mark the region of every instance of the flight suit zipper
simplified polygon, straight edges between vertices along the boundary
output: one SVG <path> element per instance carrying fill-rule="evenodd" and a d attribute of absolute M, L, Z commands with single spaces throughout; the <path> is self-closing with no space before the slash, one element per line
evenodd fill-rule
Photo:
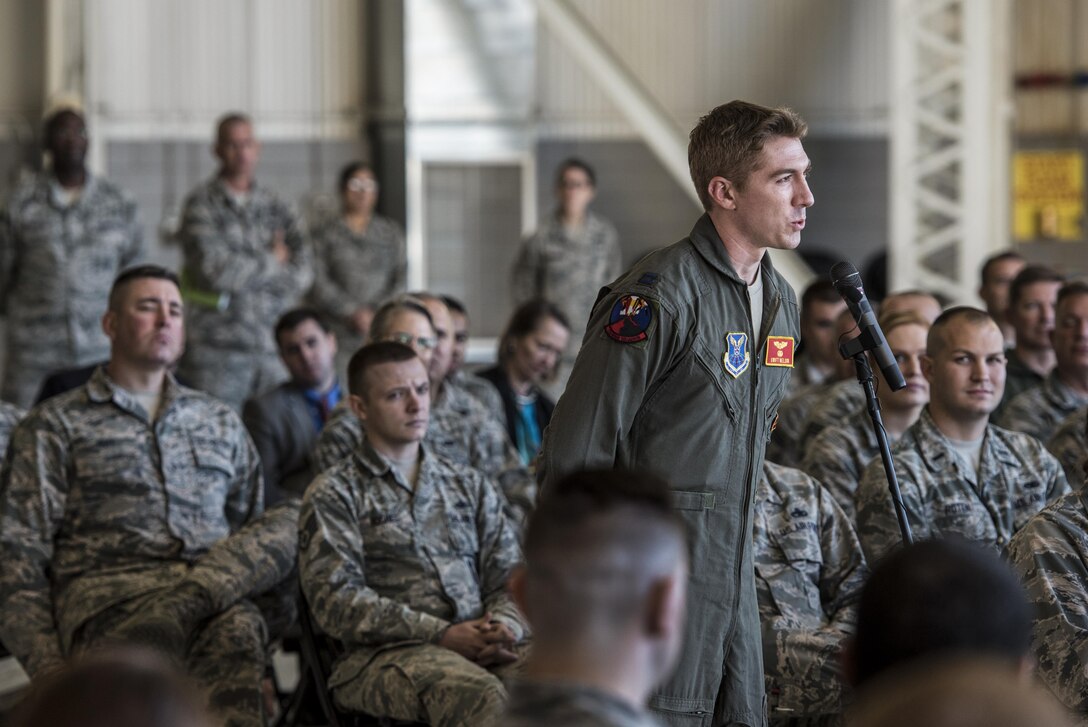
<path fill-rule="evenodd" d="M 759 385 L 759 374 L 761 370 L 760 356 L 766 336 L 762 332 L 772 330 L 781 306 L 781 296 L 776 294 L 770 315 L 764 318 L 758 341 L 760 345 L 754 348 L 752 366 L 752 378 L 750 398 L 750 414 L 753 423 L 761 421 L 765 416 L 765 412 L 760 413 L 761 419 L 756 419 L 756 404 Z M 746 472 L 744 505 L 741 524 L 741 535 L 747 533 L 749 528 L 749 514 L 751 509 L 753 464 L 755 459 L 755 437 L 752 433 L 753 429 L 750 424 L 748 446 L 749 457 Z M 734 593 L 732 623 L 725 643 L 731 647 L 736 633 L 739 621 L 738 613 L 740 598 L 740 585 L 743 574 L 743 558 L 738 558 L 735 581 L 736 587 Z M 745 289 L 745 302 L 748 314 L 748 330 L 752 330 L 750 301 Z"/>

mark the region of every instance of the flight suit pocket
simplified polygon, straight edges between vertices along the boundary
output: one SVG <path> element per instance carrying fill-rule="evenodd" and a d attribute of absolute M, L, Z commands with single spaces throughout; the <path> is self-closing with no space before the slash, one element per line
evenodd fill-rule
<path fill-rule="evenodd" d="M 694 355 L 700 367 L 712 381 L 716 390 L 721 396 L 724 408 L 731 419 L 735 420 L 737 410 L 743 406 L 743 402 L 738 401 L 741 387 L 737 385 L 738 381 L 733 379 L 725 371 L 721 356 L 710 351 L 702 341 L 697 341 L 694 346 Z M 739 376 L 741 377 L 751 375 L 750 368 Z"/>

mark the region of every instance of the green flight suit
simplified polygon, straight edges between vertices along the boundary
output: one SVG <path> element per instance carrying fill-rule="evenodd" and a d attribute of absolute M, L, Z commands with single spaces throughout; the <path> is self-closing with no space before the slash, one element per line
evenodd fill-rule
<path fill-rule="evenodd" d="M 794 292 L 765 256 L 762 263 L 763 291 L 762 329 L 754 345 L 746 282 L 737 275 L 710 218 L 704 214 L 685 240 L 650 254 L 600 293 L 570 379 L 545 434 L 539 479 L 544 487 L 578 468 L 619 466 L 662 473 L 672 483 L 675 508 L 688 526 L 692 553 L 686 637 L 675 674 L 651 699 L 650 706 L 669 725 L 766 724 L 760 628 L 752 556 L 753 503 L 766 445 L 779 403 L 787 389 L 792 367 L 781 365 L 799 338 L 798 306 Z M 766 365 L 769 345 L 780 365 Z"/>

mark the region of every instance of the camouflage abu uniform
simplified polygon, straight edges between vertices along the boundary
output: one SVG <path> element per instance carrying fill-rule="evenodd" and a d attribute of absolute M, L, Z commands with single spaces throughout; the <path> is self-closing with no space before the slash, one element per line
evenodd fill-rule
<path fill-rule="evenodd" d="M 501 424 L 482 409 L 482 404 L 447 380 L 438 399 L 432 403 L 428 428 L 424 441 L 437 454 L 453 463 L 473 468 L 497 483 L 510 508 L 508 513 L 520 522 L 531 510 L 535 503 L 536 484 L 522 465 Z M 363 438 L 363 424 L 345 403 L 336 408 L 319 435 L 313 457 L 316 470 L 322 472 L 347 457 L 357 449 Z"/>
<path fill-rule="evenodd" d="M 2 464 L 4 459 L 11 431 L 18 422 L 26 413 L 14 405 L 7 402 L 0 401 L 0 464 Z"/>
<path fill-rule="evenodd" d="M 184 583 L 199 586 L 213 602 L 211 614 L 189 645 L 187 662 L 192 674 L 210 688 L 211 700 L 229 725 L 260 725 L 266 637 L 262 614 L 250 599 L 279 585 L 292 571 L 296 550 L 295 511 L 262 511 L 262 492 L 258 456 L 238 417 L 222 403 L 166 379 L 159 416 L 153 423 L 131 394 L 114 385 L 101 367 L 85 386 L 53 398 L 31 411 L 12 433 L 12 454 L 3 473 L 0 501 L 0 637 L 32 676 L 56 666 L 64 657 L 106 638 L 132 616 L 154 616 L 163 594 Z"/>
<path fill-rule="evenodd" d="M 490 381 L 461 369 L 451 373 L 445 381 L 463 390 L 476 399 L 483 405 L 484 410 L 501 423 L 505 413 L 504 404 L 496 387 Z"/>
<path fill-rule="evenodd" d="M 382 302 L 405 289 L 407 280 L 407 258 L 404 232 L 394 220 L 374 214 L 363 234 L 352 232 L 342 218 L 333 219 L 321 226 L 312 236 L 314 251 L 314 282 L 308 296 L 315 307 L 327 317 L 338 339 L 337 371 L 343 373 L 352 354 L 364 343 L 363 337 L 350 326 L 349 319 L 356 310 L 368 306 L 376 310 Z"/>
<path fill-rule="evenodd" d="M 1045 378 L 1026 365 L 1016 353 L 1015 348 L 1006 349 L 1006 382 L 1002 400 L 994 413 L 995 417 L 1000 416 L 1005 408 L 1020 394 L 1041 385 Z"/>
<path fill-rule="evenodd" d="M 805 450 L 803 439 L 805 425 L 813 408 L 822 398 L 830 386 L 829 384 L 806 387 L 795 393 L 788 395 L 783 401 L 778 410 L 778 418 L 766 450 L 766 459 L 784 466 L 793 467 L 799 466 Z"/>
<path fill-rule="evenodd" d="M 449 463 L 422 446 L 419 474 L 414 488 L 365 440 L 356 452 L 319 476 L 304 495 L 299 527 L 301 585 L 318 626 L 348 648 L 335 666 L 328 683 L 339 706 L 349 710 L 441 725 L 478 725 L 498 713 L 507 694 L 496 675 L 437 643 L 446 627 L 490 613 L 493 619 L 507 625 L 520 642 L 527 628 L 505 590 L 506 579 L 521 557 L 516 530 L 503 513 L 502 496 L 478 472 Z"/>
<path fill-rule="evenodd" d="M 56 370 L 90 365 L 109 358 L 109 343 L 101 329 L 101 319 L 107 308 L 107 294 L 117 274 L 144 256 L 142 234 L 133 200 L 107 180 L 89 175 L 80 193 L 71 203 L 51 173 L 40 173 L 21 182 L 10 193 L 0 223 L 0 311 L 7 315 L 3 398 L 26 408 L 33 403 L 44 376 Z"/>
<path fill-rule="evenodd" d="M 878 442 L 867 410 L 863 409 L 856 412 L 839 426 L 825 428 L 807 447 L 800 469 L 813 477 L 828 490 L 852 523 L 856 521 L 855 504 L 855 494 L 864 471 L 869 462 L 880 455 Z"/>
<path fill-rule="evenodd" d="M 818 482 L 802 472 L 765 462 L 756 500 L 754 527 L 754 557 L 760 614 L 763 625 L 764 662 L 771 724 L 838 724 L 841 720 L 843 690 L 839 654 L 842 641 L 856 629 L 856 606 L 868 571 L 856 534 L 848 518 Z"/>
<path fill-rule="evenodd" d="M 927 406 L 915 424 L 910 427 L 892 448 L 893 459 L 909 521 L 916 541 L 953 534 L 1004 550 L 1013 534 L 1050 501 L 1070 490 L 1059 463 L 1033 437 L 987 425 L 983 440 L 980 473 L 966 470 L 944 435 L 937 429 Z M 858 534 L 868 562 L 874 563 L 902 541 L 881 461 L 875 459 L 866 469 L 857 492 Z"/>
<path fill-rule="evenodd" d="M 1025 391 L 1014 398 L 1005 406 L 997 420 L 998 425 L 1011 430 L 1023 432 L 1032 436 L 1044 443 L 1048 441 L 1060 423 L 1079 408 L 1088 405 L 1088 395 L 1080 394 L 1062 382 L 1055 368 L 1046 378 L 1041 385 Z"/>
<path fill-rule="evenodd" d="M 564 396 L 560 399 L 545 433 L 538 473 L 543 487 L 578 468 L 619 466 L 670 473 L 674 507 L 689 529 L 692 558 L 687 620 L 677 671 L 650 699 L 650 706 L 666 724 L 696 727 L 727 724 L 761 725 L 765 723 L 762 652 L 752 553 L 752 509 L 770 429 L 791 373 L 788 366 L 767 364 L 773 335 L 779 342 L 799 336 L 799 310 L 794 292 L 773 266 L 771 254 L 762 256 L 763 314 L 760 332 L 753 331 L 747 282 L 737 274 L 709 215 L 702 215 L 687 238 L 648 255 L 602 291 Z"/>
<path fill-rule="evenodd" d="M 254 183 L 242 206 L 216 178 L 196 188 L 186 200 L 180 234 L 184 259 L 183 278 L 187 307 L 187 348 L 179 367 L 179 375 L 198 389 L 210 392 L 240 411 L 245 400 L 260 393 L 286 378 L 273 338 L 273 327 L 278 317 L 293 305 L 312 283 L 311 256 L 295 214 L 270 191 Z M 273 255 L 274 241 L 280 240 L 290 249 L 290 260 L 281 265 Z"/>
<path fill-rule="evenodd" d="M 820 397 L 814 402 L 804 423 L 799 441 L 800 452 L 798 456 L 802 459 L 808 448 L 820 433 L 829 427 L 840 426 L 857 411 L 866 407 L 865 391 L 856 379 L 852 378 L 833 383 L 825 389 Z M 874 373 L 878 380 L 878 397 L 881 392 L 880 386 L 883 382 L 879 373 Z"/>
<path fill-rule="evenodd" d="M 1032 637 L 1037 672 L 1056 697 L 1068 708 L 1083 716 L 1088 710 L 1088 673 L 1085 668 L 1088 657 L 1088 501 L 1088 488 L 1082 486 L 1077 491 L 1067 494 L 1033 517 L 1013 538 L 1009 546 L 1009 559 L 1022 581 L 1036 612 Z"/>
<path fill-rule="evenodd" d="M 1060 462 L 1068 480 L 1072 482 L 1079 482 L 1085 475 L 1084 465 L 1088 452 L 1088 437 L 1086 437 L 1086 420 L 1088 420 L 1088 407 L 1084 407 L 1065 418 L 1058 426 L 1053 436 L 1046 444 L 1047 448 Z"/>
<path fill-rule="evenodd" d="M 511 688 L 509 702 L 500 724 L 504 727 L 552 727 L 559 725 L 566 727 L 660 727 L 660 723 L 649 713 L 616 696 L 591 687 L 572 684 L 554 684 L 520 680 L 515 680 Z"/>
<path fill-rule="evenodd" d="M 556 305 L 569 321 L 571 342 L 581 342 L 586 330 L 585 326 L 600 288 L 622 271 L 622 258 L 616 230 L 608 220 L 588 212 L 583 227 L 574 235 L 555 214 L 549 217 L 538 231 L 523 240 L 512 273 L 512 288 L 515 305 L 536 298 L 542 298 Z M 555 399 L 561 393 L 577 352 L 577 347 L 568 346 L 562 357 L 557 378 L 548 389 Z"/>

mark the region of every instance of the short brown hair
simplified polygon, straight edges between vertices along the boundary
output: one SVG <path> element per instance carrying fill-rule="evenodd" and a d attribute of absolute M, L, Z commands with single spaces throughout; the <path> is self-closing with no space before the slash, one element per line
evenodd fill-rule
<path fill-rule="evenodd" d="M 1088 295 L 1088 283 L 1080 280 L 1075 280 L 1065 283 L 1059 290 L 1056 302 L 1055 309 L 1059 308 L 1066 299 L 1084 295 Z"/>
<path fill-rule="evenodd" d="M 398 363 L 418 358 L 416 352 L 410 347 L 404 344 L 390 341 L 365 344 L 353 354 L 348 364 L 347 371 L 349 390 L 351 394 L 365 398 L 366 374 L 369 369 L 382 364 L 391 363 Z"/>
<path fill-rule="evenodd" d="M 805 138 L 808 128 L 806 122 L 792 110 L 784 107 L 770 108 L 739 100 L 735 100 L 715 108 L 701 118 L 690 134 L 688 151 L 689 171 L 704 209 L 710 210 L 712 206 L 708 191 L 709 181 L 716 176 L 724 177 L 742 188 L 749 175 L 756 167 L 760 153 L 768 140 L 774 137 Z"/>
<path fill-rule="evenodd" d="M 251 117 L 241 112 L 229 112 L 218 119 L 216 125 L 216 144 L 218 145 L 224 142 L 229 127 L 238 123 L 244 124 L 252 127 L 252 121 Z"/>
<path fill-rule="evenodd" d="M 957 306 L 948 309 L 941 313 L 933 323 L 929 330 L 927 338 L 927 355 L 934 356 L 944 343 L 943 331 L 953 322 L 962 318 L 967 323 L 978 326 L 988 323 L 996 328 L 997 324 L 987 312 L 971 306 Z"/>
<path fill-rule="evenodd" d="M 1065 283 L 1065 277 L 1049 267 L 1038 265 L 1028 265 L 1019 272 L 1010 285 L 1009 294 L 1009 303 L 1010 309 L 1018 304 L 1025 288 L 1031 285 L 1039 283 Z"/>

